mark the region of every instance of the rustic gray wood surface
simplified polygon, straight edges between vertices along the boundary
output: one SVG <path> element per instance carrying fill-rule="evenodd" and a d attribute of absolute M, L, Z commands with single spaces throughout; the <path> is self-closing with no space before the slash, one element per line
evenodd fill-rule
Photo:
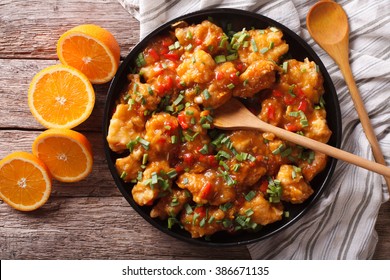
<path fill-rule="evenodd" d="M 249 259 L 250 255 L 245 247 L 235 247 L 219 249 L 195 246 L 175 239 L 160 232 L 143 220 L 128 204 L 117 189 L 108 170 L 104 156 L 101 127 L 105 98 L 108 88 L 107 84 L 94 87 L 97 99 L 93 113 L 87 121 L 75 129 L 85 134 L 92 143 L 94 152 L 94 166 L 92 174 L 85 180 L 78 183 L 67 184 L 55 182 L 52 195 L 49 200 L 42 208 L 30 213 L 23 213 L 11 208 L 0 200 L 0 259 Z M 28 0 L 0 0 L 0 158 L 16 150 L 30 151 L 33 139 L 44 129 L 31 115 L 27 105 L 27 90 L 32 77 L 40 70 L 50 65 L 57 64 L 56 43 L 61 34 L 72 27 L 86 23 L 98 24 L 111 31 L 121 45 L 121 54 L 123 58 L 138 41 L 139 35 L 139 23 L 124 10 L 116 0 L 50 0 L 44 1 Z M 386 203 L 380 210 L 376 227 L 379 237 L 375 259 L 390 259 L 390 203 Z"/>

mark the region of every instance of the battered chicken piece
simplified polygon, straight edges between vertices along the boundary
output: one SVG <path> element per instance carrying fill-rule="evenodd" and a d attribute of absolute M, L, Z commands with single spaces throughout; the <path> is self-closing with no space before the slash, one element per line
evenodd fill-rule
<path fill-rule="evenodd" d="M 309 120 L 310 125 L 303 129 L 304 134 L 305 136 L 317 141 L 324 143 L 328 142 L 330 138 L 332 133 L 327 124 L 326 115 L 326 111 L 323 109 L 318 109 L 314 110 L 310 117 L 310 122 Z"/>
<path fill-rule="evenodd" d="M 185 173 L 180 176 L 177 181 L 178 186 L 183 189 L 188 189 L 192 193 L 193 197 L 193 201 L 199 204 L 204 204 L 208 203 L 211 205 L 220 205 L 230 201 L 234 200 L 236 193 L 234 186 L 229 186 L 219 173 L 215 170 L 210 169 L 203 173 L 199 174 Z"/>
<path fill-rule="evenodd" d="M 280 75 L 280 85 L 284 86 L 284 90 L 287 92 L 291 86 L 295 86 L 302 90 L 303 94 L 314 104 L 317 104 L 320 100 L 321 95 L 324 93 L 323 82 L 323 78 L 317 67 L 316 63 L 309 61 L 307 57 L 303 62 L 298 61 L 294 59 L 286 60 L 287 66 L 287 72 Z"/>
<path fill-rule="evenodd" d="M 215 73 L 214 77 L 211 81 L 207 89 L 208 93 L 202 92 L 199 97 L 194 100 L 202 104 L 206 107 L 217 108 L 225 103 L 231 98 L 233 90 L 228 86 L 233 87 L 235 83 L 239 80 L 237 74 L 237 70 L 232 62 L 226 62 L 217 65 L 215 69 Z"/>
<path fill-rule="evenodd" d="M 141 148 L 137 148 L 139 149 L 136 149 L 131 153 L 127 156 L 123 158 L 118 158 L 115 165 L 118 173 L 125 182 L 129 182 L 136 179 L 138 174 L 138 172 L 142 171 L 141 164 L 142 166 L 142 159 L 143 153 Z"/>
<path fill-rule="evenodd" d="M 249 201 L 245 200 L 245 201 L 238 211 L 241 216 L 247 216 L 248 212 L 252 212 L 254 213 L 248 217 L 250 217 L 250 221 L 259 225 L 266 225 L 281 220 L 283 212 L 282 204 L 273 204 L 266 200 L 261 192 L 257 192 L 255 197 Z"/>
<path fill-rule="evenodd" d="M 198 238 L 211 235 L 219 231 L 224 230 L 228 230 L 225 227 L 223 222 L 225 219 L 230 221 L 233 217 L 226 213 L 216 206 L 198 206 L 190 212 L 183 211 L 180 220 L 184 228 L 191 234 L 192 238 Z"/>
<path fill-rule="evenodd" d="M 177 67 L 177 73 L 183 83 L 184 82 L 187 86 L 191 86 L 195 83 L 206 83 L 210 81 L 214 76 L 214 71 L 216 64 L 214 60 L 209 53 L 202 50 L 198 50 L 191 54 L 186 56 L 181 64 Z"/>
<path fill-rule="evenodd" d="M 247 31 L 249 37 L 245 40 L 249 42 L 249 47 L 246 48 L 242 47 L 238 48 L 239 57 L 243 63 L 251 64 L 259 60 L 269 60 L 273 61 L 278 62 L 280 57 L 288 52 L 289 47 L 283 39 L 283 33 L 279 29 L 272 27 L 262 30 L 251 30 Z"/>
<path fill-rule="evenodd" d="M 274 62 L 267 60 L 258 60 L 249 65 L 245 71 L 239 76 L 240 83 L 233 90 L 233 95 L 244 98 L 251 97 L 262 90 L 266 89 L 271 87 L 275 81 L 275 71 L 277 67 Z"/>
<path fill-rule="evenodd" d="M 169 160 L 173 154 L 178 152 L 179 145 L 178 142 L 172 144 L 172 136 L 179 137 L 179 131 L 178 127 L 179 125 L 177 119 L 169 114 L 164 112 L 153 115 L 146 123 L 146 129 L 145 138 L 149 143 L 148 151 L 148 155 L 149 161 L 162 160 Z"/>
<path fill-rule="evenodd" d="M 158 202 L 153 208 L 150 213 L 151 218 L 156 218 L 158 217 L 163 220 L 167 219 L 169 216 L 174 217 L 182 210 L 185 204 L 191 201 L 191 197 L 188 191 L 180 189 L 174 188 L 170 194 L 166 196 L 161 198 Z"/>
<path fill-rule="evenodd" d="M 290 202 L 294 204 L 301 203 L 305 201 L 313 192 L 313 190 L 307 183 L 303 177 L 300 168 L 295 167 L 291 165 L 282 165 L 277 175 L 276 179 L 279 180 L 282 187 L 282 195 L 281 199 L 284 201 Z"/>
<path fill-rule="evenodd" d="M 142 113 L 141 116 L 133 107 L 131 110 L 127 104 L 118 104 L 115 112 L 111 118 L 107 137 L 107 141 L 111 150 L 115 152 L 121 152 L 126 149 L 127 149 L 126 145 L 132 140 L 134 140 L 137 136 L 141 136 L 144 130 L 145 119 Z"/>
<path fill-rule="evenodd" d="M 327 161 L 327 157 L 325 154 L 318 152 L 313 152 L 314 154 L 314 158 L 312 162 L 310 162 L 307 160 L 301 160 L 298 164 L 302 171 L 302 173 L 305 179 L 309 182 L 319 173 L 326 167 Z"/>
<path fill-rule="evenodd" d="M 132 193 L 134 200 L 138 205 L 142 206 L 147 205 L 151 205 L 159 196 L 163 196 L 168 194 L 172 185 L 172 181 L 165 174 L 174 169 L 171 169 L 166 161 L 155 161 L 149 164 L 143 173 L 142 180 L 137 183 L 132 189 Z"/>
<path fill-rule="evenodd" d="M 161 99 L 157 94 L 153 94 L 150 84 L 141 83 L 139 75 L 128 75 L 131 82 L 129 85 L 127 94 L 126 98 L 128 101 L 130 107 L 137 103 L 139 109 L 141 107 L 143 108 L 139 110 L 142 114 L 145 110 L 152 111 L 156 110 L 159 103 L 160 103 Z"/>
<path fill-rule="evenodd" d="M 284 110 L 285 110 L 284 106 L 276 99 L 272 97 L 268 98 L 263 101 L 261 107 L 261 111 L 259 115 L 260 119 L 275 126 L 281 126 L 283 119 Z"/>
<path fill-rule="evenodd" d="M 184 49 L 195 50 L 203 50 L 213 54 L 217 53 L 219 50 L 219 45 L 222 37 L 226 36 L 221 28 L 207 20 L 204 20 L 201 24 L 193 25 L 183 28 L 175 28 L 175 34 L 177 38 L 181 45 Z M 191 48 L 187 47 L 191 44 Z"/>

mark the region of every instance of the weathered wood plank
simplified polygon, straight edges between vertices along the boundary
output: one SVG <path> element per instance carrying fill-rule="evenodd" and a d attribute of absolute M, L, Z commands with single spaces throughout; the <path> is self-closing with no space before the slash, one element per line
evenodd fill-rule
<path fill-rule="evenodd" d="M 195 246 L 171 237 L 159 231 L 144 220 L 130 207 L 124 199 L 119 197 L 103 198 L 74 198 L 58 197 L 49 199 L 49 202 L 40 209 L 32 213 L 22 213 L 15 210 L 10 210 L 8 206 L 0 203 L 0 259 L 136 259 L 250 259 L 249 253 L 245 247 L 213 248 L 211 251 L 208 247 Z"/>
<path fill-rule="evenodd" d="M 1 98 L 0 113 L 0 128 L 39 129 L 45 128 L 37 122 L 30 112 L 27 101 L 27 94 L 30 82 L 36 73 L 48 66 L 60 63 L 55 60 L 28 60 L 0 59 L 0 94 Z M 101 131 L 103 118 L 104 107 L 109 85 L 108 83 L 103 85 L 94 85 L 96 99 L 94 109 L 89 119 L 76 129 L 86 131 Z"/>
<path fill-rule="evenodd" d="M 91 23 L 99 25 L 107 29 L 114 35 L 121 47 L 121 55 L 125 56 L 132 47 L 138 42 L 139 36 L 139 23 L 115 0 L 69 0 L 65 1 L 51 0 L 42 1 L 34 0 L 28 1 L 28 5 L 25 0 L 1 0 L 0 5 L 0 58 L 33 58 L 56 59 L 56 43 L 61 34 L 67 30 L 79 24 Z"/>

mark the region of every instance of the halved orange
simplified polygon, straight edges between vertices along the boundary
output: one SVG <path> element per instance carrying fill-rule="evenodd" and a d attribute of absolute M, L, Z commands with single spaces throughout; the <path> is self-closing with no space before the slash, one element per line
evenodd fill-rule
<path fill-rule="evenodd" d="M 112 79 L 118 69 L 120 58 L 120 47 L 114 36 L 107 30 L 99 26 L 91 24 L 85 24 L 74 27 L 63 34 L 59 39 L 57 45 L 57 54 L 61 63 L 74 67 L 84 73 L 89 79 L 91 83 L 98 84 L 106 83 Z"/>
<path fill-rule="evenodd" d="M 67 129 L 49 129 L 40 134 L 34 141 L 32 147 L 33 154 L 43 161 L 48 168 L 52 176 L 59 181 L 64 182 L 74 182 L 82 180 L 89 175 L 92 170 L 93 160 L 91 145 L 87 138 L 82 133 Z"/>
<path fill-rule="evenodd" d="M 95 95 L 93 87 L 86 76 L 76 69 L 65 65 L 54 65 L 46 68 L 37 73 L 32 80 L 28 92 L 28 104 L 31 112 L 36 119 L 46 128 L 72 128 L 80 124 L 89 117 L 93 109 L 95 102 Z"/>
<path fill-rule="evenodd" d="M 42 206 L 48 199 L 51 193 L 51 179 L 50 174 L 43 162 L 32 154 L 25 152 L 13 152 L 0 161 L 0 198 L 12 207 L 18 210 L 25 211 L 32 211 Z"/>

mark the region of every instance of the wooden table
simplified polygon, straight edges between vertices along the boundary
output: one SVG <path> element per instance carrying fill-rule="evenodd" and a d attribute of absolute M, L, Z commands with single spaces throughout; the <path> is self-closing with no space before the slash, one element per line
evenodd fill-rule
<path fill-rule="evenodd" d="M 143 220 L 128 204 L 117 189 L 107 168 L 103 150 L 103 142 L 101 127 L 105 99 L 108 88 L 107 84 L 94 87 L 97 99 L 93 113 L 87 121 L 75 129 L 88 137 L 93 146 L 95 163 L 92 174 L 85 180 L 78 183 L 67 184 L 54 182 L 54 187 L 50 200 L 41 208 L 29 214 L 16 211 L 0 200 L 0 259 L 249 259 L 250 255 L 245 247 L 236 247 L 213 250 L 188 244 L 163 234 Z M 132 16 L 128 14 L 116 0 L 43 0 L 0 0 L 0 158 L 16 150 L 31 151 L 32 140 L 45 129 L 31 116 L 27 103 L 27 94 L 28 86 L 35 73 L 49 65 L 57 64 L 56 43 L 60 35 L 67 30 L 79 24 L 90 23 L 98 24 L 112 32 L 121 46 L 121 56 L 124 57 L 137 42 L 139 37 L 139 24 Z M 386 203 L 381 209 L 376 227 L 380 236 L 375 258 L 380 259 L 390 259 L 390 203 Z"/>

